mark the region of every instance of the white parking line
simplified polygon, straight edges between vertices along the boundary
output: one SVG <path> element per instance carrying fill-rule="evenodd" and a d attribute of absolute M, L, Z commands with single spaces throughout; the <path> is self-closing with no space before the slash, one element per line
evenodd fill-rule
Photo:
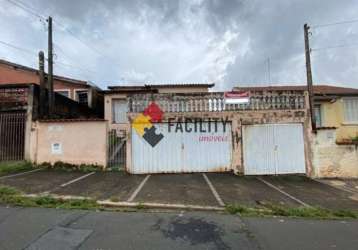
<path fill-rule="evenodd" d="M 65 183 L 60 185 L 62 187 L 64 187 L 76 182 L 85 178 L 91 175 L 95 174 L 95 172 L 90 172 L 92 173 L 89 173 L 80 177 L 77 178 Z"/>
<path fill-rule="evenodd" d="M 205 173 L 202 174 L 207 183 L 211 190 L 213 194 L 220 206 L 225 206 L 225 204 L 221 198 L 213 185 Z"/>
<path fill-rule="evenodd" d="M 35 172 L 43 170 L 43 168 L 38 168 L 40 169 L 37 169 L 29 171 L 16 174 L 9 175 L 3 176 L 0 177 L 0 179 L 10 178 L 12 177 L 19 176 Z"/>
<path fill-rule="evenodd" d="M 268 186 L 272 188 L 285 195 L 291 199 L 306 207 L 310 207 L 310 205 L 291 195 L 279 188 L 267 181 L 266 181 L 259 177 L 255 177 L 259 180 Z"/>
<path fill-rule="evenodd" d="M 151 175 L 147 175 L 142 181 L 137 188 L 132 194 L 128 200 L 126 201 L 131 202 L 135 199 L 137 195 L 143 187 Z"/>

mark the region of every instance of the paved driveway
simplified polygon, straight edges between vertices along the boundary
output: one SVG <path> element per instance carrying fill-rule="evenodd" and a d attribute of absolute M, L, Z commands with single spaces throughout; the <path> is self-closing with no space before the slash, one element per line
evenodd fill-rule
<path fill-rule="evenodd" d="M 118 202 L 134 202 L 139 203 L 187 205 L 210 207 L 222 207 L 227 204 L 236 204 L 252 206 L 264 203 L 273 203 L 292 207 L 306 205 L 323 207 L 333 209 L 353 209 L 358 210 L 358 201 L 353 199 L 351 193 L 338 189 L 326 184 L 301 176 L 264 176 L 260 177 L 246 176 L 237 176 L 227 173 L 219 173 L 171 174 L 141 175 L 131 175 L 121 172 L 93 172 L 89 173 L 48 170 L 42 170 L 35 172 L 25 173 L 18 175 L 6 177 L 0 177 L 0 185 L 7 185 L 15 187 L 27 193 L 46 193 L 64 195 L 89 197 L 99 200 L 110 200 Z"/>

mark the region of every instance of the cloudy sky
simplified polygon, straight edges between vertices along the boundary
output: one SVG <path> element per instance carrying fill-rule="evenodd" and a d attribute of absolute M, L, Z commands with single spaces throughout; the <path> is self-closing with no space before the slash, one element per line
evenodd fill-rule
<path fill-rule="evenodd" d="M 216 90 L 229 89 L 236 85 L 300 84 L 305 83 L 305 68 L 303 34 L 303 25 L 306 21 L 312 28 L 311 40 L 314 83 L 338 84 L 345 86 L 358 87 L 358 21 L 339 25 L 323 26 L 318 25 L 354 20 L 358 20 L 358 2 L 353 0 L 273 0 L 269 1 L 259 0 L 107 0 L 100 1 L 80 0 L 73 1 L 37 0 L 0 0 L 0 58 L 37 68 L 37 51 L 42 50 L 46 51 L 47 43 L 46 22 L 41 16 L 51 15 L 54 20 L 55 73 L 62 75 L 91 81 L 104 88 L 109 85 L 147 83 L 169 83 L 216 82 Z M 20 48 L 16 49 L 3 44 L 4 42 Z M 326 49 L 340 45 L 344 47 Z"/>

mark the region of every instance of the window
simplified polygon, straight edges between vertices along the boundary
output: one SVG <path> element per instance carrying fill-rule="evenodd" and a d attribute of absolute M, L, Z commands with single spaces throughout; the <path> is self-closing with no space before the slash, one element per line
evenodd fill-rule
<path fill-rule="evenodd" d="M 316 126 L 318 127 L 322 127 L 322 113 L 321 106 L 320 104 L 316 104 L 314 107 L 314 114 L 316 122 Z"/>
<path fill-rule="evenodd" d="M 82 90 L 84 91 L 76 91 L 76 99 L 79 103 L 88 105 L 88 91 L 86 90 Z"/>
<path fill-rule="evenodd" d="M 127 117 L 127 113 L 128 107 L 127 100 L 123 99 L 113 99 L 112 102 L 112 110 L 113 122 L 116 123 L 125 123 L 128 121 Z"/>
<path fill-rule="evenodd" d="M 344 108 L 344 121 L 348 123 L 358 123 L 358 98 L 345 98 L 344 100 L 343 98 Z"/>
<path fill-rule="evenodd" d="M 59 94 L 68 98 L 69 98 L 69 91 L 67 90 L 56 90 L 55 92 Z"/>

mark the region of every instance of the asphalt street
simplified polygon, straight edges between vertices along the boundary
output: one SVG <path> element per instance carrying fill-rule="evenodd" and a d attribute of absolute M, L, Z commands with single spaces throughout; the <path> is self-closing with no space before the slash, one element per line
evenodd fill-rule
<path fill-rule="evenodd" d="M 222 250 L 231 249 L 357 249 L 358 243 L 358 220 L 338 221 L 277 218 L 240 218 L 239 216 L 210 212 L 105 212 L 35 208 L 25 208 L 7 207 L 1 206 L 0 211 L 0 249 L 7 249 L 112 249 L 218 249 Z"/>

